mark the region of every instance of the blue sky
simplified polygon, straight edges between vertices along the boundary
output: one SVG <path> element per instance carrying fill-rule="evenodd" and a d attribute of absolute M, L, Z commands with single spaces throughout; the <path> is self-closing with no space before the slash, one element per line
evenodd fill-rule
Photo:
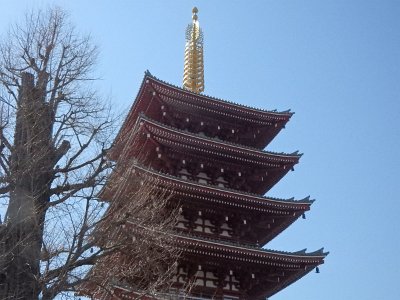
<path fill-rule="evenodd" d="M 299 165 L 271 190 L 267 195 L 284 198 L 310 196 L 316 200 L 305 220 L 300 219 L 267 246 L 273 249 L 295 251 L 306 247 L 311 251 L 322 247 L 331 252 L 318 274 L 311 273 L 271 299 L 276 300 L 399 299 L 400 257 L 399 217 L 400 213 L 400 124 L 400 1 L 315 0 L 203 1 L 182 0 L 178 1 L 153 0 L 143 1 L 56 1 L 0 0 L 0 33 L 4 34 L 8 25 L 22 18 L 25 10 L 55 3 L 69 11 L 72 21 L 81 32 L 90 33 L 101 50 L 98 72 L 102 79 L 99 86 L 100 91 L 111 98 L 117 112 L 126 112 L 133 101 L 146 69 L 161 79 L 180 86 L 182 77 L 185 26 L 191 21 L 191 9 L 195 4 L 199 9 L 199 20 L 205 35 L 205 94 L 260 108 L 284 110 L 291 108 L 296 114 L 278 137 L 268 146 L 267 150 L 290 152 L 297 150 L 304 153 Z"/>

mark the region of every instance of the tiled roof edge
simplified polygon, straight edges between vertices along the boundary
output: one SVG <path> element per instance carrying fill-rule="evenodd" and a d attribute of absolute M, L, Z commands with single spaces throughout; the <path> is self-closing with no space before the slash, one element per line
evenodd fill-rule
<path fill-rule="evenodd" d="M 292 252 L 286 251 L 275 250 L 263 248 L 246 244 L 231 242 L 198 236 L 198 235 L 179 233 L 180 234 L 174 234 L 178 237 L 181 237 L 208 242 L 229 246 L 235 247 L 239 247 L 251 250 L 257 250 L 265 253 L 272 254 L 277 254 L 297 256 L 304 257 L 322 257 L 320 256 L 326 257 L 330 252 L 323 252 L 324 248 L 321 248 L 315 251 L 311 252 L 306 252 L 307 249 L 303 249 L 299 251 Z"/>

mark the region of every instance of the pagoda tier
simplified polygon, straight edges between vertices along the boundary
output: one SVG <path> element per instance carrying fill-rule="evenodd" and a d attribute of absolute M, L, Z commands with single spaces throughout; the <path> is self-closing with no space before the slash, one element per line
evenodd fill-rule
<path fill-rule="evenodd" d="M 201 182 L 259 194 L 263 194 L 271 188 L 290 170 L 297 164 L 301 155 L 295 153 L 289 154 L 268 152 L 240 145 L 229 143 L 169 127 L 144 116 L 140 115 L 133 131 L 135 135 L 130 141 L 131 146 L 129 152 L 124 154 L 130 157 L 136 157 L 144 161 L 154 169 L 161 170 L 166 173 Z"/>
<path fill-rule="evenodd" d="M 192 236 L 178 235 L 177 239 L 183 250 L 185 259 L 180 264 L 177 271 L 176 282 L 181 284 L 195 278 L 195 287 L 192 294 L 201 296 L 205 299 L 222 299 L 222 294 L 226 300 L 230 296 L 235 299 L 262 300 L 273 295 L 303 276 L 323 262 L 326 255 L 322 249 L 311 253 L 306 253 L 306 250 L 292 253 L 267 250 L 240 244 L 236 244 Z"/>
<path fill-rule="evenodd" d="M 183 257 L 177 265 L 170 294 L 160 294 L 156 299 L 227 299 L 262 300 L 275 294 L 305 275 L 323 262 L 326 254 L 322 249 L 306 254 L 306 249 L 296 252 L 285 252 L 262 249 L 238 243 L 225 242 L 192 235 L 176 234 L 175 241 L 183 252 Z M 123 299 L 135 296 L 137 292 L 122 284 L 115 286 L 117 295 Z M 184 287 L 187 282 L 192 282 L 191 296 L 178 298 L 179 290 Z M 135 224 L 131 223 L 130 229 L 135 231 Z M 144 297 L 143 299 L 151 299 Z"/>
<path fill-rule="evenodd" d="M 293 114 L 289 111 L 284 112 L 268 111 L 249 107 L 207 96 L 196 94 L 164 82 L 146 72 L 137 97 L 116 139 L 112 155 L 115 158 L 124 146 L 126 137 L 135 124 L 139 114 L 143 113 L 150 118 L 176 128 L 196 133 L 201 133 L 206 136 L 253 147 L 263 149 L 279 132 L 285 125 Z"/>
<path fill-rule="evenodd" d="M 181 204 L 181 212 L 176 229 L 181 232 L 192 233 L 206 237 L 245 243 L 261 246 L 270 241 L 307 211 L 313 202 L 308 197 L 301 200 L 268 198 L 263 196 L 243 192 L 209 184 L 205 184 L 162 173 L 136 164 L 133 168 L 132 176 L 137 176 L 144 181 L 154 182 L 158 189 L 171 191 L 171 201 Z M 115 192 L 110 187 L 102 192 L 102 199 L 110 199 Z M 109 184 L 109 186 L 119 187 L 117 185 Z M 114 178 L 112 176 L 110 180 L 112 182 Z"/>

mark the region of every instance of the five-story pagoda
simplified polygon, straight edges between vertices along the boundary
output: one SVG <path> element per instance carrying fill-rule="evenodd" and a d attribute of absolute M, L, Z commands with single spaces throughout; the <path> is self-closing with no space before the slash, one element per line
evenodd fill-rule
<path fill-rule="evenodd" d="M 322 249 L 314 252 L 287 252 L 267 250 L 263 247 L 307 211 L 313 201 L 307 198 L 301 200 L 273 198 L 262 196 L 270 189 L 299 161 L 301 154 L 295 152 L 290 154 L 269 152 L 263 150 L 292 117 L 291 111 L 277 112 L 252 108 L 200 94 L 204 90 L 203 37 L 197 18 L 197 9 L 193 8 L 193 22 L 188 27 L 186 33 L 185 64 L 183 89 L 162 81 L 146 72 L 137 97 L 116 139 L 111 157 L 115 159 L 122 155 L 134 162 L 135 175 L 155 179 L 159 188 L 172 190 L 171 200 L 181 204 L 180 215 L 176 228 L 175 241 L 183 251 L 173 279 L 171 294 L 159 299 L 237 299 L 260 300 L 275 294 L 323 263 L 327 254 Z M 135 293 L 115 284 L 114 293 L 124 300 L 132 297 Z M 180 289 L 192 281 L 190 296 L 180 296 Z"/>

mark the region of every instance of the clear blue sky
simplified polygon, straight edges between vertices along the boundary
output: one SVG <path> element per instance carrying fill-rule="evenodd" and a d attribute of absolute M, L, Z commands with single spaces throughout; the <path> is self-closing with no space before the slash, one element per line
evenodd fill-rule
<path fill-rule="evenodd" d="M 400 1 L 367 0 L 325 0 L 193 1 L 189 0 L 171 1 L 56 1 L 0 0 L 0 32 L 5 33 L 8 24 L 22 18 L 25 9 L 56 3 L 70 12 L 72 20 L 81 32 L 91 33 L 101 50 L 99 69 L 102 92 L 111 96 L 117 110 L 126 111 L 133 101 L 146 69 L 161 79 L 181 86 L 185 28 L 191 19 L 191 9 L 195 4 L 199 9 L 199 19 L 205 34 L 205 66 L 206 94 L 261 108 L 284 110 L 291 108 L 296 113 L 285 129 L 267 149 L 288 152 L 299 150 L 304 153 L 299 165 L 269 192 L 270 196 L 286 198 L 292 197 L 301 198 L 309 195 L 317 200 L 305 220 L 300 219 L 267 246 L 273 249 L 295 251 L 306 247 L 311 251 L 322 247 L 331 252 L 319 274 L 311 273 L 271 299 L 276 300 L 400 299 L 400 232 L 400 183 Z"/>

